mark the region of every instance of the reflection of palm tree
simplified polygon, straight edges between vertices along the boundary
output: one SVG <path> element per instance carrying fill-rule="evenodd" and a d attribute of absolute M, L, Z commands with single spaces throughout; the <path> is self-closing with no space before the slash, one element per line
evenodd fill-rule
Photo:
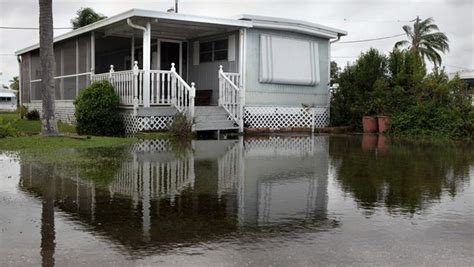
<path fill-rule="evenodd" d="M 420 55 L 423 60 L 426 58 L 436 66 L 440 65 L 442 60 L 439 52 L 443 53 L 449 51 L 448 37 L 443 33 L 438 31 L 439 29 L 432 18 L 428 18 L 424 20 L 421 20 L 417 17 L 412 28 L 408 25 L 402 26 L 409 40 L 398 41 L 395 45 L 396 48 L 401 47 L 408 47 L 412 51 Z"/>

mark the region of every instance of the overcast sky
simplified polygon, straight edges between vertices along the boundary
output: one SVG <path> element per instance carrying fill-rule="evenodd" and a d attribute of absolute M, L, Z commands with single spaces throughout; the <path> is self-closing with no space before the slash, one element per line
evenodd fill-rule
<path fill-rule="evenodd" d="M 441 30 L 448 35 L 451 51 L 443 57 L 443 64 L 449 72 L 465 69 L 474 69 L 474 9 L 473 0 L 400 0 L 396 1 L 382 0 L 308 0 L 304 1 L 292 0 L 257 0 L 253 1 L 239 0 L 180 0 L 179 13 L 218 17 L 234 17 L 240 14 L 249 14 L 282 17 L 304 20 L 346 30 L 348 34 L 340 42 L 390 36 L 403 33 L 401 27 L 417 16 L 421 18 L 433 17 Z M 53 0 L 54 27 L 70 27 L 70 19 L 75 16 L 75 12 L 82 7 L 91 7 L 98 12 L 110 16 L 134 8 L 140 8 L 153 10 L 164 11 L 173 6 L 174 0 L 145 1 L 135 0 L 105 0 L 87 1 Z M 12 56 L 15 51 L 38 42 L 38 32 L 34 30 L 12 30 L 0 29 L 0 84 L 7 84 L 12 77 L 18 75 L 18 66 L 16 57 Z M 0 0 L 0 26 L 19 27 L 38 27 L 38 0 Z M 404 37 L 359 43 L 337 43 L 332 45 L 332 57 L 341 67 L 352 61 L 361 53 L 372 47 L 376 48 L 386 53 L 392 49 L 394 42 Z M 68 30 L 55 30 L 55 36 L 64 33 Z"/>

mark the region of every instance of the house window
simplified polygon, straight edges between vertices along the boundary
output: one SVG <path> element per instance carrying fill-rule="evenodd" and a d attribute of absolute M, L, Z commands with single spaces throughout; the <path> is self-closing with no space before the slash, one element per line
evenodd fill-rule
<path fill-rule="evenodd" d="M 226 39 L 221 39 L 223 40 L 219 40 L 208 42 L 200 43 L 200 62 L 210 62 L 214 61 L 227 60 L 228 56 L 228 40 Z"/>

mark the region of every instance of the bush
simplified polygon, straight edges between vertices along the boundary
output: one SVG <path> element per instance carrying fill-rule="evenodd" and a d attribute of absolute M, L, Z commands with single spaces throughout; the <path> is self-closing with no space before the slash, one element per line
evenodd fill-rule
<path fill-rule="evenodd" d="M 27 113 L 28 113 L 28 110 L 26 106 L 23 105 L 19 106 L 19 107 L 17 111 L 19 113 L 20 117 L 20 119 L 24 119 L 25 118 Z"/>
<path fill-rule="evenodd" d="M 38 110 L 34 109 L 35 110 L 32 110 L 26 113 L 25 118 L 26 116 L 27 120 L 38 120 L 40 119 L 40 115 Z"/>
<path fill-rule="evenodd" d="M 168 126 L 168 128 L 170 135 L 180 138 L 189 138 L 192 136 L 192 132 L 193 120 L 189 118 L 188 117 L 186 113 L 182 112 L 181 112 L 174 115 L 172 123 Z"/>
<path fill-rule="evenodd" d="M 74 102 L 75 108 L 75 113 L 77 124 L 76 129 L 78 134 L 83 134 L 105 136 L 120 136 L 124 134 L 124 126 L 122 118 L 119 112 L 119 98 L 115 93 L 112 85 L 107 81 L 100 81 L 92 83 L 89 87 L 82 90 Z"/>
<path fill-rule="evenodd" d="M 14 137 L 18 136 L 18 131 L 8 122 L 4 122 L 0 117 L 0 138 L 10 137 Z"/>
<path fill-rule="evenodd" d="M 420 57 L 413 52 L 394 49 L 387 58 L 383 55 L 372 49 L 361 55 L 354 65 L 346 67 L 338 79 L 339 87 L 331 99 L 331 124 L 335 126 L 354 126 L 357 130 L 361 129 L 362 115 L 391 115 L 390 132 L 399 135 L 413 135 L 434 136 L 454 138 L 470 137 L 474 136 L 474 109 L 471 103 L 471 98 L 469 89 L 465 83 L 457 77 L 449 80 L 444 70 L 434 69 L 431 74 L 426 75 L 426 69 Z"/>

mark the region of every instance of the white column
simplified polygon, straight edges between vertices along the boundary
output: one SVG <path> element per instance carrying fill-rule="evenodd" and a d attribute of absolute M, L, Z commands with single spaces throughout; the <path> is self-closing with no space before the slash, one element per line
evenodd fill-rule
<path fill-rule="evenodd" d="M 149 107 L 150 105 L 150 71 L 151 43 L 151 26 L 150 22 L 146 22 L 146 29 L 143 34 L 143 68 L 144 72 L 143 87 L 143 94 L 144 98 L 143 101 L 144 107 Z"/>
<path fill-rule="evenodd" d="M 93 32 L 91 32 L 91 64 L 91 73 L 94 74 L 95 74 L 95 33 Z"/>

